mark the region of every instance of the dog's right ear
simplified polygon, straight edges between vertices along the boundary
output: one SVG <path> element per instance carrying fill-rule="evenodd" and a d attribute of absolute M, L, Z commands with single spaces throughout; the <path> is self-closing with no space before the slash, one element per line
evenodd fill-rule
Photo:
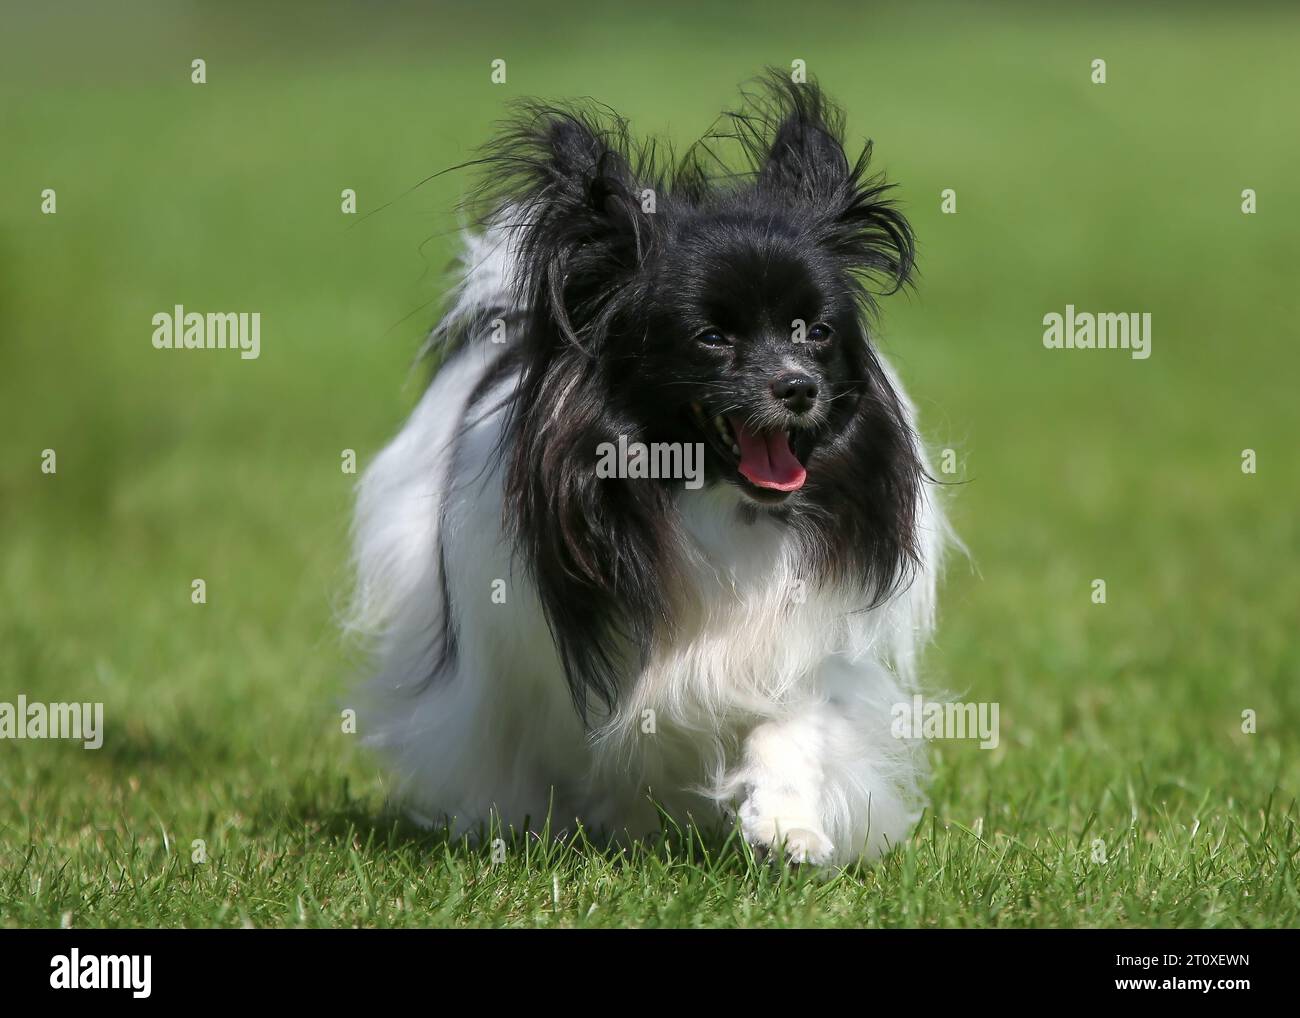
<path fill-rule="evenodd" d="M 642 157 L 632 149 L 625 120 L 597 107 L 560 107 L 527 102 L 502 128 L 482 158 L 487 218 L 512 230 L 518 286 L 528 308 L 547 316 L 565 339 L 580 346 L 599 342 L 619 292 L 642 264 L 649 245 L 652 218 L 641 212 Z"/>
<path fill-rule="evenodd" d="M 590 456 L 602 445 L 634 431 L 610 407 L 601 373 L 626 369 L 626 360 L 604 355 L 625 336 L 640 289 L 641 268 L 653 248 L 658 218 L 641 210 L 642 187 L 664 191 L 649 155 L 631 147 L 625 122 L 598 107 L 553 107 L 534 103 L 523 107 L 498 135 L 485 157 L 484 176 L 488 215 L 494 227 L 508 230 L 513 295 L 526 322 L 510 336 L 519 374 L 511 404 L 504 498 L 509 533 L 536 586 L 578 710 L 585 719 L 590 704 L 611 711 L 630 661 L 647 656 L 656 624 L 669 616 L 668 593 L 675 587 L 660 573 L 659 529 L 668 518 L 666 486 L 623 484 L 599 477 Z"/>

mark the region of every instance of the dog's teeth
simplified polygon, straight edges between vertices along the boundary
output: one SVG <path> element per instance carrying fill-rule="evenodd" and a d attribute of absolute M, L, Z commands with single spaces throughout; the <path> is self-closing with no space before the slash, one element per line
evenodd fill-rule
<path fill-rule="evenodd" d="M 719 416 L 714 418 L 715 428 L 721 440 L 725 443 L 730 443 L 730 437 L 726 423 L 723 417 Z"/>
<path fill-rule="evenodd" d="M 731 450 L 733 454 L 739 456 L 740 452 L 739 446 L 734 443 L 731 446 Z"/>

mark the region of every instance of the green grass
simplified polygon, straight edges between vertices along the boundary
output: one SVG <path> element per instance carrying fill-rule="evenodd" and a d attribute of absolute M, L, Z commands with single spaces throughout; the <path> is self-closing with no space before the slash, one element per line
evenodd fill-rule
<path fill-rule="evenodd" d="M 0 921 L 7 925 L 383 925 L 1294 926 L 1300 919 L 1298 811 L 1300 400 L 1295 399 L 1300 140 L 1293 129 L 1300 17 L 1278 8 L 1190 8 L 1174 23 L 1124 6 L 1074 13 L 932 5 L 817 18 L 813 5 L 747 5 L 738 20 L 693 4 L 681 15 L 504 13 L 332 7 L 272 14 L 255 5 L 165 5 L 7 13 L 0 67 L 0 605 L 0 699 L 104 701 L 107 737 L 98 752 L 54 742 L 0 742 Z M 673 834 L 625 853 L 535 838 L 511 840 L 503 861 L 392 822 L 377 768 L 338 723 L 360 661 L 337 635 L 351 485 L 339 451 L 356 448 L 363 468 L 417 395 L 406 369 L 436 302 L 464 177 L 411 185 L 468 155 L 512 95 L 592 95 L 681 142 L 699 134 L 747 76 L 801 57 L 848 109 L 854 135 L 871 135 L 921 238 L 919 290 L 886 302 L 881 342 L 918 398 L 930 443 L 960 453 L 951 513 L 973 556 L 949 567 L 939 635 L 925 665 L 934 684 L 1001 707 L 1001 746 L 937 745 L 931 809 L 911 840 L 880 865 L 831 875 L 755 863 L 734 838 Z M 149 344 L 151 314 L 174 305 L 263 312 L 262 358 L 158 353 Z M 1153 357 L 1043 350 L 1041 317 L 1064 307 L 1153 313 Z M 341 188 L 357 188 L 363 213 L 394 204 L 360 223 L 338 213 Z M 487 83 L 494 57 L 508 59 L 508 85 Z M 957 189 L 959 214 L 940 215 L 938 192 Z M 208 85 L 188 83 L 194 56 L 208 60 Z M 1088 64 L 1106 57 L 1109 83 L 1090 85 Z M 1258 190 L 1259 214 L 1239 213 L 1242 188 Z M 39 214 L 44 187 L 57 188 L 58 214 Z M 208 604 L 189 602 L 194 577 L 207 580 Z M 1092 579 L 1107 580 L 1107 604 L 1090 603 Z M 44 448 L 57 450 L 58 474 L 40 473 Z M 1246 447 L 1258 451 L 1258 474 L 1239 470 Z M 1245 709 L 1258 712 L 1257 734 L 1240 731 Z"/>

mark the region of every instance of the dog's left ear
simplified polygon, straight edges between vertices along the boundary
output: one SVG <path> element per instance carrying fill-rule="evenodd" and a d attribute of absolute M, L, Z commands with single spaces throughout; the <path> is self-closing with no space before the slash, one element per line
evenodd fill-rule
<path fill-rule="evenodd" d="M 759 169 L 759 185 L 766 190 L 815 199 L 840 187 L 850 174 L 851 168 L 842 143 L 842 116 L 829 103 L 816 84 L 795 84 L 781 75 L 768 80 L 767 128 L 771 135 L 765 159 Z"/>
<path fill-rule="evenodd" d="M 894 292 L 908 282 L 914 262 L 914 238 L 908 221 L 886 195 L 892 186 L 881 176 L 868 173 L 873 145 L 868 141 L 855 161 L 850 162 L 844 147 L 844 116 L 814 82 L 794 83 L 782 71 L 772 70 L 764 80 L 761 93 L 748 96 L 751 108 L 735 115 L 741 126 L 741 139 L 755 159 L 759 189 L 796 205 L 815 225 L 821 244 L 842 258 L 852 271 L 882 281 L 885 292 Z"/>

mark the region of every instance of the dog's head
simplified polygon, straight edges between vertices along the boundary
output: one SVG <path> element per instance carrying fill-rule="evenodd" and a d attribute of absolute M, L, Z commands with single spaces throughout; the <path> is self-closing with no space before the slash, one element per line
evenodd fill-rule
<path fill-rule="evenodd" d="M 852 161 L 843 145 L 843 118 L 812 83 L 798 84 L 772 72 L 742 108 L 667 168 L 651 146 L 633 146 L 624 121 L 595 110 L 528 104 L 494 142 L 487 157 L 490 219 L 511 221 L 524 326 L 515 344 L 522 376 L 511 428 L 508 512 L 546 601 L 553 626 L 575 605 L 600 606 L 611 627 L 644 651 L 658 623 L 672 615 L 667 593 L 678 481 L 599 480 L 595 472 L 596 448 L 621 437 L 651 443 L 703 443 L 708 483 L 733 487 L 742 513 L 774 512 L 800 535 L 813 576 L 851 584 L 878 601 L 896 586 L 913 560 L 922 466 L 902 403 L 866 334 L 876 293 L 905 285 L 914 259 L 911 228 L 886 196 L 888 184 L 868 174 L 870 144 Z M 740 163 L 718 153 L 725 146 L 739 147 Z M 616 672 L 610 659 L 595 662 L 595 671 Z M 592 663 L 574 660 L 568 666 L 591 672 Z"/>
<path fill-rule="evenodd" d="M 862 293 L 856 270 L 827 228 L 825 203 L 801 201 L 793 180 L 780 175 L 781 153 L 776 151 L 756 184 L 702 208 L 690 208 L 672 223 L 663 254 L 649 270 L 651 282 L 638 358 L 638 411 L 656 433 L 705 444 L 711 479 L 735 486 L 746 502 L 798 514 L 815 502 L 826 472 L 835 468 L 836 443 L 850 439 L 855 417 L 870 418 L 870 430 L 897 432 L 901 421 L 888 381 L 872 353 L 865 334 Z"/>

